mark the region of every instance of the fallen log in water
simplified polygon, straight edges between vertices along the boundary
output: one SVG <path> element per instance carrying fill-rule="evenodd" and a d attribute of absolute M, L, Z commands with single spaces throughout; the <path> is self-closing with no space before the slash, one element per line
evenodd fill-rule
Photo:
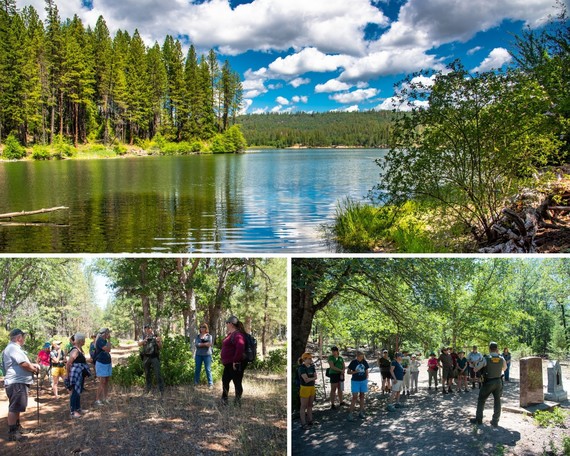
<path fill-rule="evenodd" d="M 30 211 L 13 212 L 11 213 L 0 214 L 0 219 L 6 218 L 10 219 L 16 217 L 24 216 L 33 215 L 51 212 L 61 210 L 66 210 L 70 208 L 61 206 L 59 207 L 47 208 L 38 210 Z"/>

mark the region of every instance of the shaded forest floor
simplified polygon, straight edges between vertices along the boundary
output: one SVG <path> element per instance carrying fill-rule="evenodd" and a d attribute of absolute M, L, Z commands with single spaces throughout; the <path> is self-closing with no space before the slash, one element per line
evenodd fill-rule
<path fill-rule="evenodd" d="M 420 373 L 419 392 L 404 398 L 405 407 L 394 412 L 385 411 L 387 396 L 377 391 L 368 393 L 366 417 L 352 422 L 347 421 L 348 406 L 331 410 L 328 402 L 320 402 L 316 405 L 314 414 L 315 424 L 307 431 L 302 430 L 298 419 L 293 419 L 292 434 L 292 448 L 294 456 L 322 454 L 329 456 L 346 454 L 361 455 L 375 455 L 379 454 L 436 456 L 462 454 L 486 456 L 504 455 L 521 456 L 562 454 L 562 439 L 570 435 L 570 416 L 566 417 L 565 428 L 539 428 L 531 417 L 503 410 L 498 427 L 494 428 L 489 424 L 492 414 L 492 397 L 487 400 L 484 415 L 483 426 L 478 427 L 469 423 L 469 419 L 475 416 L 478 392 L 477 388 L 466 393 L 442 394 L 440 386 L 439 392 L 427 390 L 427 373 L 424 360 Z M 511 382 L 505 383 L 502 406 L 519 406 L 519 377 L 518 362 L 514 361 L 512 367 Z M 562 365 L 565 391 L 570 390 L 570 365 Z M 371 365 L 370 381 L 380 385 L 380 373 L 374 361 Z M 350 401 L 350 381 L 345 384 L 346 403 Z M 570 402 L 566 401 L 560 406 L 570 412 Z M 546 383 L 546 361 L 543 366 L 545 387 Z M 557 452 L 551 453 L 552 446 L 556 446 Z"/>
<path fill-rule="evenodd" d="M 71 420 L 69 412 L 69 394 L 60 381 L 60 392 L 64 396 L 56 400 L 50 391 L 42 390 L 39 398 L 40 410 L 39 427 L 37 419 L 36 386 L 31 389 L 28 408 L 22 415 L 22 425 L 31 431 L 23 442 L 8 442 L 8 430 L 6 422 L 8 403 L 3 386 L 0 395 L 0 455 L 40 455 L 44 456 L 69 455 L 149 456 L 154 455 L 285 455 L 287 445 L 287 420 L 286 381 L 283 375 L 265 374 L 246 370 L 242 407 L 232 406 L 233 383 L 230 392 L 230 406 L 220 405 L 221 382 L 217 382 L 213 388 L 184 386 L 166 388 L 164 395 L 144 395 L 141 388 L 126 389 L 114 387 L 109 396 L 110 404 L 100 407 L 93 406 L 97 385 L 91 378 L 86 381 L 87 390 L 81 396 L 81 407 L 89 411 L 82 418 Z M 132 351 L 127 349 L 113 354 L 125 356 Z"/>

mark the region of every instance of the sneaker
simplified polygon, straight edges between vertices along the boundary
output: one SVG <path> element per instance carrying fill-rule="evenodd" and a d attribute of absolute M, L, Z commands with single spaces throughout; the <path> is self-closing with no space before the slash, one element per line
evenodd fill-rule
<path fill-rule="evenodd" d="M 475 419 L 477 418 L 471 418 L 469 421 L 471 424 L 482 425 L 482 421 L 480 420 Z"/>
<path fill-rule="evenodd" d="M 388 406 L 387 404 L 386 410 L 390 412 L 394 412 L 396 411 L 396 407 L 395 409 L 394 405 L 390 404 Z"/>
<path fill-rule="evenodd" d="M 336 407 L 333 403 L 330 408 L 330 410 L 332 410 L 336 409 Z"/>
<path fill-rule="evenodd" d="M 349 413 L 347 420 L 351 422 L 355 421 L 355 419 L 353 415 L 351 414 L 353 413 Z"/>
<path fill-rule="evenodd" d="M 492 421 L 490 422 L 493 427 L 498 427 L 498 422 Z"/>
<path fill-rule="evenodd" d="M 96 400 L 94 403 L 95 406 L 102 406 L 104 405 L 103 401 L 99 400 Z"/>
<path fill-rule="evenodd" d="M 363 419 L 365 418 L 365 414 L 363 412 L 359 412 L 358 417 L 362 419 Z"/>
<path fill-rule="evenodd" d="M 75 411 L 77 412 L 72 412 L 71 411 L 70 416 L 72 419 L 76 419 L 81 418 L 82 415 L 79 412 Z"/>

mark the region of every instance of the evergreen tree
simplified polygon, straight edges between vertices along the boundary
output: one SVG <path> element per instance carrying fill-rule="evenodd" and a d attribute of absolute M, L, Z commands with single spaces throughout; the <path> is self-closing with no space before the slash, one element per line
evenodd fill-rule
<path fill-rule="evenodd" d="M 136 29 L 130 43 L 126 69 L 126 80 L 128 89 L 127 96 L 127 113 L 129 133 L 129 144 L 133 144 L 136 137 L 143 138 L 148 137 L 148 120 L 150 111 L 149 94 L 150 92 L 147 67 L 146 48 L 138 31 Z"/>
<path fill-rule="evenodd" d="M 147 52 L 147 60 L 150 94 L 151 117 L 149 126 L 150 130 L 150 137 L 153 137 L 159 130 L 162 124 L 162 117 L 163 107 L 165 103 L 165 95 L 167 83 L 167 76 L 165 67 L 162 58 L 161 50 L 159 44 L 157 43 Z"/>
<path fill-rule="evenodd" d="M 104 19 L 101 15 L 97 21 L 92 37 L 92 42 L 94 58 L 95 102 L 99 107 L 100 117 L 100 121 L 102 125 L 102 137 L 104 144 L 109 144 L 110 136 L 110 120 L 112 93 L 112 61 L 113 57 L 112 42 L 109 31 Z"/>

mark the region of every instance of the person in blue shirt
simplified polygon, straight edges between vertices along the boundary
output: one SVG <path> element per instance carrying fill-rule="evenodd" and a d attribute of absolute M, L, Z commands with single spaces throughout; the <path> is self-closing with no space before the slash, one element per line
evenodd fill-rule
<path fill-rule="evenodd" d="M 402 360 L 402 353 L 395 353 L 395 357 L 391 364 L 392 388 L 392 397 L 390 398 L 390 402 L 387 406 L 388 411 L 392 412 L 401 407 L 400 400 L 400 394 L 403 386 L 404 374 L 404 369 L 401 364 Z"/>
<path fill-rule="evenodd" d="M 97 338 L 95 342 L 95 363 L 97 376 L 99 380 L 99 384 L 96 393 L 96 398 L 95 405 L 99 406 L 109 402 L 107 398 L 109 386 L 109 380 L 112 374 L 111 352 L 112 346 L 110 342 L 110 330 L 107 328 L 103 328 L 99 330 Z"/>
<path fill-rule="evenodd" d="M 357 399 L 359 399 L 360 408 L 359 415 L 360 418 L 365 418 L 365 395 L 368 391 L 368 381 L 369 365 L 364 356 L 364 352 L 358 351 L 356 353 L 356 358 L 348 365 L 347 374 L 352 375 L 351 386 L 352 398 L 348 418 L 349 421 L 354 421 L 353 413 L 354 411 Z"/>

